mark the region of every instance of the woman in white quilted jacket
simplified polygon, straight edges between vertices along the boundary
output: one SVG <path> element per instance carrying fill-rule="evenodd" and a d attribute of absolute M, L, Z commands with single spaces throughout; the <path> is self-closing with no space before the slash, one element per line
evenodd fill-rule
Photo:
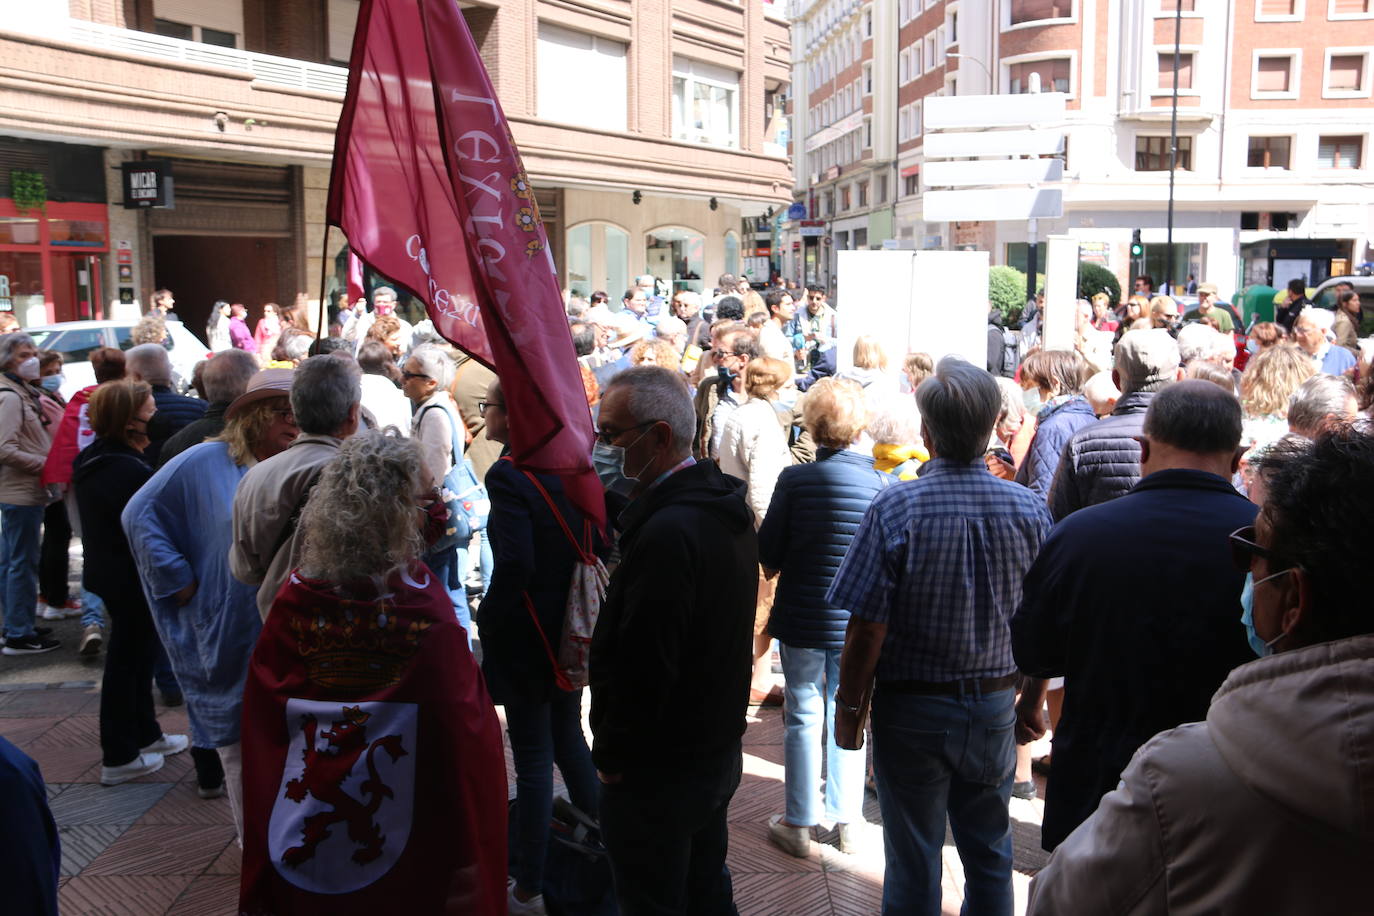
<path fill-rule="evenodd" d="M 749 361 L 744 371 L 743 390 L 748 400 L 729 415 L 723 432 L 719 452 L 719 466 L 724 473 L 744 480 L 747 485 L 746 499 L 754 514 L 756 531 L 766 515 L 778 477 L 793 461 L 778 409 L 780 394 L 793 380 L 792 368 L 784 361 L 766 357 Z M 754 632 L 754 670 L 750 694 L 751 705 L 781 706 L 782 689 L 772 682 L 767 627 L 776 582 L 765 579 L 761 572 Z"/>

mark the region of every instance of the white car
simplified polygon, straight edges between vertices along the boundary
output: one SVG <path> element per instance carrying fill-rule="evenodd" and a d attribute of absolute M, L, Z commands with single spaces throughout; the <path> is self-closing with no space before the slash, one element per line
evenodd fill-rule
<path fill-rule="evenodd" d="M 137 321 L 101 320 L 82 320 L 21 329 L 32 337 L 38 348 L 62 353 L 65 360 L 63 368 L 64 380 L 59 393 L 68 400 L 78 390 L 95 384 L 94 370 L 89 361 L 90 352 L 103 346 L 127 350 L 132 347 L 131 332 Z M 173 370 L 173 386 L 178 392 L 186 393 L 195 364 L 208 357 L 209 349 L 179 321 L 166 321 L 168 336 L 166 343 Z"/>

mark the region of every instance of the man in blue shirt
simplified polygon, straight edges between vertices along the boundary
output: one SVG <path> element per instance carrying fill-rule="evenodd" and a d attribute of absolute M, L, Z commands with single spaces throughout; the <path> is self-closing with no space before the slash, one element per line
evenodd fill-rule
<path fill-rule="evenodd" d="M 1300 348 L 1310 356 L 1319 372 L 1332 375 L 1342 375 L 1355 368 L 1356 360 L 1349 350 L 1334 345 L 1334 313 L 1325 309 L 1310 306 L 1303 309 L 1293 325 L 1293 335 Z"/>
<path fill-rule="evenodd" d="M 1012 913 L 1012 848 L 1008 809 L 1014 767 L 1013 698 L 1015 670 L 1008 622 L 1021 600 L 1021 583 L 1052 523 L 1045 502 L 1027 488 L 990 475 L 982 458 L 1002 403 L 998 389 L 990 374 L 960 359 L 947 356 L 915 393 L 922 418 L 922 437 L 932 456 L 918 480 L 892 487 L 879 494 L 868 511 L 826 598 L 830 605 L 852 609 L 841 661 L 840 689 L 836 697 L 836 743 L 847 749 L 861 746 L 861 709 L 871 701 L 876 779 L 885 830 L 884 914 L 938 914 L 942 910 L 942 848 L 948 816 L 966 875 L 966 910 L 973 913 L 1007 916 Z"/>
<path fill-rule="evenodd" d="M 1055 527 L 1025 579 L 1023 603 L 1012 620 L 1013 649 L 1018 667 L 1033 679 L 1024 687 L 1018 711 L 1023 741 L 1034 740 L 1045 732 L 1040 710 L 1046 677 L 1065 676 L 1065 701 L 1055 733 L 1041 844 L 1051 851 L 1093 813 L 1103 795 L 1115 788 L 1134 752 L 1156 733 L 1205 717 L 1211 698 L 1233 668 L 1253 658 L 1237 613 L 1244 576 L 1232 563 L 1228 534 L 1253 523 L 1258 508 L 1231 486 L 1241 434 L 1241 406 L 1234 396 L 1209 381 L 1189 380 L 1173 384 L 1154 396 L 1146 413 L 1140 443 L 1141 481 L 1123 497 L 1073 512 Z M 1135 562 L 1104 562 L 1102 546 L 1128 535 Z"/>

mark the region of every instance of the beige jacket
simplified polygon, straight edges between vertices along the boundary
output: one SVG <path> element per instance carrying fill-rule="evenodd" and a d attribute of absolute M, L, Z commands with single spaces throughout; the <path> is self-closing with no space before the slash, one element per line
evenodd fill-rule
<path fill-rule="evenodd" d="M 0 373 L 0 503 L 29 506 L 47 504 L 50 500 L 39 479 L 51 444 L 52 428 L 44 425 L 37 392 L 30 386 Z"/>
<path fill-rule="evenodd" d="M 1374 863 L 1374 635 L 1370 635 L 1316 645 L 1248 663 L 1234 670 L 1215 695 L 1205 723 L 1193 723 L 1157 735 L 1137 752 L 1117 789 L 1104 797 L 1097 811 L 1062 844 L 1032 884 L 1028 914 L 1354 914 L 1374 911 L 1368 870 Z"/>
<path fill-rule="evenodd" d="M 303 509 L 307 491 L 317 479 L 324 466 L 338 455 L 343 440 L 324 435 L 302 434 L 284 451 L 250 468 L 238 485 L 233 504 L 233 539 L 229 557 L 231 574 L 242 583 L 259 586 L 257 602 L 261 618 L 265 621 L 278 591 L 300 561 L 301 531 L 299 524 L 283 543 L 281 535 L 299 508 Z"/>
<path fill-rule="evenodd" d="M 437 390 L 434 394 L 416 407 L 412 423 L 412 436 L 420 446 L 426 471 L 424 483 L 427 487 L 439 487 L 451 468 L 464 457 L 461 451 L 464 438 L 463 431 L 458 429 L 456 439 L 460 452 L 455 456 L 453 452 L 454 436 L 450 417 L 460 417 L 458 410 L 447 390 Z"/>
<path fill-rule="evenodd" d="M 718 464 L 723 473 L 740 478 L 747 483 L 746 499 L 754 515 L 756 530 L 760 527 L 768 509 L 777 480 L 783 469 L 791 465 L 793 460 L 773 402 L 762 399 L 750 399 L 732 412 L 726 422 L 720 446 Z"/>

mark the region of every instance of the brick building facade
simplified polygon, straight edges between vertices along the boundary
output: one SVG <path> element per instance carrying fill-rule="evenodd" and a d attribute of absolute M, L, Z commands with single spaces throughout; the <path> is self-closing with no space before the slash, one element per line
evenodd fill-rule
<path fill-rule="evenodd" d="M 824 225 L 822 238 L 802 237 L 800 225 L 785 227 L 786 269 L 830 282 L 836 249 L 861 247 L 978 248 L 992 251 L 993 262 L 1024 266 L 1028 228 L 1023 222 L 927 223 L 922 217 L 923 100 L 934 95 L 1062 91 L 1066 97 L 1064 204 L 1064 218 L 1039 221 L 1038 232 L 1078 236 L 1085 252 L 1123 277 L 1141 268 L 1164 281 L 1169 121 L 1173 92 L 1175 2 L 1182 3 L 1178 105 L 1179 145 L 1174 230 L 1176 282 L 1190 274 L 1219 284 L 1224 294 L 1251 283 L 1281 284 L 1296 276 L 1314 284 L 1327 276 L 1356 271 L 1374 258 L 1374 203 L 1369 146 L 1374 139 L 1374 5 L 1368 0 L 1238 0 L 1228 4 L 1186 0 L 798 0 L 792 5 L 797 196 Z M 861 140 L 838 160 L 815 137 L 854 124 L 830 113 L 854 76 L 843 43 L 855 31 L 860 36 Z M 1147 251 L 1143 265 L 1129 263 L 1129 238 L 1139 228 Z"/>
<path fill-rule="evenodd" d="M 344 283 L 343 239 L 336 229 L 326 238 L 322 221 L 335 128 L 345 84 L 358 0 L 29 0 L 0 21 L 0 50 L 7 79 L 0 80 L 0 308 L 11 307 L 25 324 L 135 312 L 161 286 L 172 287 L 187 325 L 198 332 L 214 298 L 242 301 L 254 312 L 266 301 L 318 300 L 322 266 L 330 289 Z M 649 0 L 542 0 L 462 4 L 535 186 L 563 281 L 574 290 L 620 289 L 646 270 L 679 287 L 703 287 L 724 270 L 768 272 L 754 233 L 759 220 L 790 203 L 792 182 L 781 108 L 791 58 L 788 28 L 771 3 Z M 120 163 L 147 159 L 171 163 L 174 209 L 124 209 Z M 12 199 L 32 189 L 36 174 L 46 195 L 41 208 L 22 208 Z"/>

